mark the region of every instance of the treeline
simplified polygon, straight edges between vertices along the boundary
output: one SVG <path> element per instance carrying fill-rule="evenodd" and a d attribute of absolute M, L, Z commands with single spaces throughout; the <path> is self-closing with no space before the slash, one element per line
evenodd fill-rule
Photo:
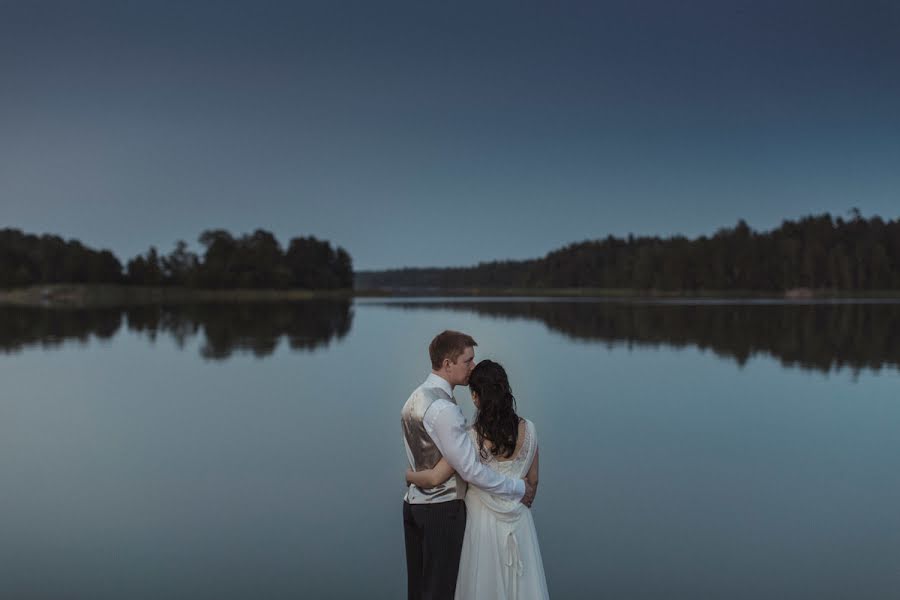
<path fill-rule="evenodd" d="M 401 269 L 357 274 L 357 288 L 432 288 L 455 289 L 482 288 L 596 288 L 676 291 L 725 290 L 781 291 L 798 288 L 834 290 L 883 290 L 900 288 L 900 220 L 886 221 L 879 217 L 863 218 L 855 208 L 847 220 L 826 214 L 784 222 L 776 229 L 766 232 L 753 231 L 742 219 L 735 227 L 721 229 L 713 235 L 690 239 L 683 236 L 608 238 L 573 244 L 550 253 L 540 260 L 487 262 L 468 268 Z"/>
<path fill-rule="evenodd" d="M 50 235 L 37 236 L 25 234 L 17 229 L 1 229 L 0 234 L 0 286 L 7 287 L 22 286 L 40 283 L 119 283 L 122 279 L 122 264 L 109 250 L 98 251 L 87 247 L 75 240 L 67 241 L 58 236 Z"/>
<path fill-rule="evenodd" d="M 125 266 L 108 250 L 97 251 L 73 240 L 66 241 L 55 235 L 31 235 L 15 229 L 2 229 L 0 233 L 0 288 L 52 283 L 123 284 L 162 286 L 180 286 L 208 289 L 339 289 L 352 287 L 353 279 L 352 258 L 342 247 L 335 248 L 327 241 L 309 237 L 293 237 L 284 251 L 272 233 L 259 229 L 253 233 L 235 237 L 225 230 L 207 230 L 198 239 L 204 250 L 202 256 L 189 251 L 185 241 L 179 241 L 169 254 L 161 255 L 153 246 L 144 254 L 130 259 Z"/>

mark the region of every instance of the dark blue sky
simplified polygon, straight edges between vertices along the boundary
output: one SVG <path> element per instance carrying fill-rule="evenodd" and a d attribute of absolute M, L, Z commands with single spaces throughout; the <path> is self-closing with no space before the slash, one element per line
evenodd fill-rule
<path fill-rule="evenodd" d="M 702 234 L 744 218 L 756 229 L 769 229 L 785 218 L 860 207 L 864 215 L 900 216 L 900 3 L 892 1 L 795 1 L 459 2 L 125 2 L 50 1 L 0 1 L 0 226 L 62 234 L 129 258 L 154 244 L 167 253 L 178 238 L 194 242 L 201 230 L 219 226 L 239 233 L 268 228 L 284 243 L 292 236 L 315 234 L 348 248 L 358 268 L 470 264 L 484 259 L 536 257 L 566 243 L 613 234 Z"/>

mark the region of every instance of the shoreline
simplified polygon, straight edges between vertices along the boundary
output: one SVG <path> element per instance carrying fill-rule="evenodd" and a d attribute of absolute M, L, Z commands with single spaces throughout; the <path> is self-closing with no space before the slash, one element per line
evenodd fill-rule
<path fill-rule="evenodd" d="M 281 302 L 320 299 L 347 299 L 352 297 L 351 290 L 299 290 L 243 289 L 223 290 L 197 289 L 181 287 L 157 287 L 103 284 L 97 285 L 83 284 L 50 284 L 0 290 L 0 305 L 28 307 L 61 308 L 85 308 L 164 304 L 271 302 Z"/>
<path fill-rule="evenodd" d="M 152 287 L 121 285 L 50 284 L 0 290 L 0 305 L 54 308 L 83 308 L 172 303 L 216 303 L 283 302 L 323 299 L 442 297 L 478 298 L 483 297 L 536 297 L 619 299 L 768 299 L 783 300 L 860 299 L 900 299 L 900 290 L 882 290 L 863 293 L 828 290 L 795 289 L 780 293 L 748 290 L 684 290 L 674 291 L 597 288 L 458 288 L 452 289 L 426 288 L 311 290 L 234 289 L 230 290 L 196 289 L 181 287 Z"/>

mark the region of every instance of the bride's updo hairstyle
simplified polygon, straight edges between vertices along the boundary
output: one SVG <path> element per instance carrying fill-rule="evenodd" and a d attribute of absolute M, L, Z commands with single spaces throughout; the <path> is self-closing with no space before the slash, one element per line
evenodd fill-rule
<path fill-rule="evenodd" d="M 477 435 L 480 455 L 484 458 L 488 458 L 488 451 L 484 446 L 484 439 L 490 440 L 492 446 L 489 452 L 496 457 L 510 458 L 516 450 L 519 420 L 516 410 L 516 404 L 505 370 L 500 364 L 490 360 L 483 360 L 477 364 L 471 373 L 468 384 L 471 391 L 477 394 L 479 399 L 479 406 L 473 427 Z"/>

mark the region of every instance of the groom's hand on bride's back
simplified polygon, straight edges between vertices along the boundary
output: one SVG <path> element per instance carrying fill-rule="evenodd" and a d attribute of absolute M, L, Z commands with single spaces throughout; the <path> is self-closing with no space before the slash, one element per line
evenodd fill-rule
<path fill-rule="evenodd" d="M 525 483 L 525 493 L 520 502 L 527 507 L 531 507 L 535 498 L 536 492 L 536 486 L 532 485 L 526 478 Z"/>

